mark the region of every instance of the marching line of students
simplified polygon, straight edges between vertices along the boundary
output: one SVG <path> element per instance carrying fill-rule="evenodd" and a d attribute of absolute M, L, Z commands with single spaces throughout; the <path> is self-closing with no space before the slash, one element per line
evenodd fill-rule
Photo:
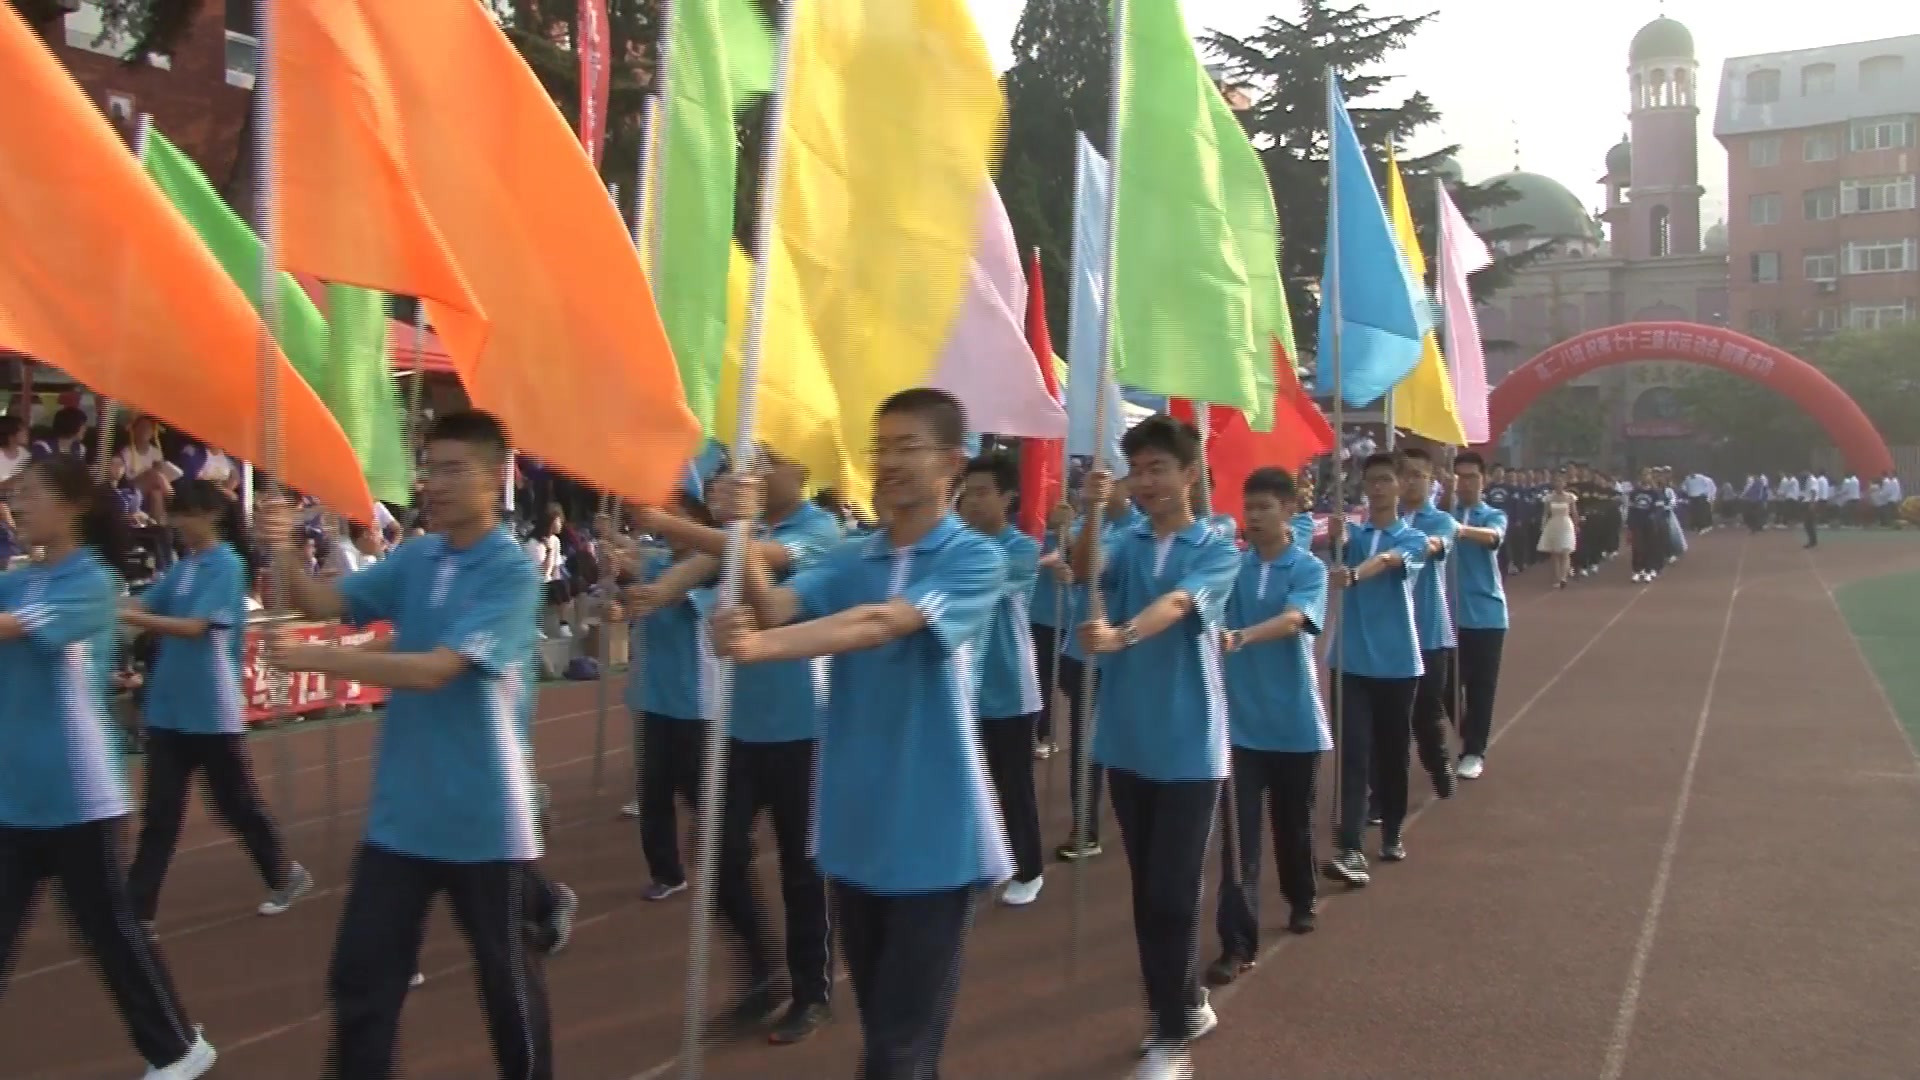
<path fill-rule="evenodd" d="M 1049 616 L 1069 622 L 1058 686 L 1077 714 L 1081 679 L 1094 680 L 1098 721 L 1088 754 L 1107 784 L 1128 866 L 1148 1027 L 1136 1075 L 1151 1080 L 1191 1075 L 1190 1044 L 1217 1024 L 1204 984 L 1232 982 L 1257 960 L 1263 802 L 1292 933 L 1313 930 L 1317 903 L 1312 826 L 1320 760 L 1336 743 L 1313 655 L 1336 594 L 1340 827 L 1326 875 L 1364 885 L 1370 878 L 1361 842 L 1370 792 L 1380 797 L 1383 858 L 1402 859 L 1409 745 L 1415 742 L 1440 794 L 1481 774 L 1507 616 L 1499 558 L 1507 517 L 1483 501 L 1479 458 L 1457 458 L 1459 501 L 1447 513 L 1431 502 L 1432 462 L 1415 451 L 1366 459 L 1367 521 L 1331 526 L 1332 571 L 1310 551 L 1313 524 L 1292 476 L 1264 468 L 1246 480 L 1244 534 L 1194 515 L 1202 442 L 1191 424 L 1155 415 L 1127 432 L 1125 484 L 1096 470 L 1085 494 L 1115 511 L 1098 537 L 1066 527 L 1047 553 L 1008 522 L 1019 477 L 1000 457 L 967 458 L 961 405 L 940 390 L 910 389 L 886 401 L 876 417 L 876 530 L 849 538 L 801 497 L 805 472 L 772 456 L 714 487 L 710 508 L 689 497 L 640 521 L 671 550 L 639 559 L 620 599 L 648 650 L 626 699 L 640 726 L 637 804 L 651 900 L 684 890 L 675 800 L 695 805 L 705 731 L 715 712 L 703 670 L 720 656 L 741 664 L 733 710 L 717 904 L 744 962 L 738 996 L 715 1024 L 796 1043 L 828 1020 L 836 934 L 863 1031 L 860 1074 L 870 1080 L 936 1076 L 977 900 L 991 890 L 1016 909 L 1039 900 L 1044 868 L 1033 762 L 1048 744 Z M 317 581 L 299 566 L 291 509 L 269 501 L 257 517 L 295 608 L 315 617 L 392 623 L 395 637 L 378 649 L 270 643 L 275 665 L 390 687 L 368 815 L 327 979 L 334 1024 L 327 1076 L 388 1077 L 431 900 L 445 892 L 470 951 L 500 1075 L 555 1075 L 541 958 L 564 947 L 577 904 L 537 870 L 543 847 L 530 755 L 538 581 L 501 523 L 497 488 L 508 445 L 497 420 L 468 410 L 435 421 L 421 473 L 433 532 L 337 582 Z M 67 751 L 75 732 L 105 731 L 103 686 L 80 665 L 35 664 L 48 652 L 79 659 L 113 627 L 112 579 L 87 549 L 91 483 L 30 483 L 25 516 L 50 561 L 0 578 L 1 723 L 60 766 L 0 758 L 0 936 L 9 963 L 40 876 L 60 875 L 141 1054 L 164 1080 L 203 1075 L 214 1053 L 188 1023 L 138 911 L 150 910 L 178 818 L 149 774 L 153 867 L 129 886 L 105 828 L 128 812 L 105 741 L 84 759 Z M 195 645 L 163 652 L 162 666 L 200 664 L 218 694 L 231 660 L 226 580 L 238 560 L 206 507 L 183 495 L 174 517 L 193 552 L 131 620 Z M 247 780 L 216 796 L 216 807 L 245 837 L 271 895 L 262 914 L 283 910 L 313 883 L 289 857 Z M 752 874 L 754 816 L 773 818 L 788 955 L 777 965 Z M 760 522 L 745 555 L 742 604 L 715 611 L 711 584 L 731 519 Z M 1219 960 L 1199 963 L 1205 861 L 1218 822 L 1225 856 L 1215 910 Z M 1055 857 L 1098 856 L 1098 813 Z M 1459 758 L 1448 750 L 1448 700 L 1462 700 Z M 225 724 L 227 698 L 179 705 Z M 1068 741 L 1079 745 L 1092 718 L 1072 716 Z M 1089 618 L 1088 580 L 1101 590 L 1101 619 Z M 55 583 L 77 599 L 49 602 Z"/>

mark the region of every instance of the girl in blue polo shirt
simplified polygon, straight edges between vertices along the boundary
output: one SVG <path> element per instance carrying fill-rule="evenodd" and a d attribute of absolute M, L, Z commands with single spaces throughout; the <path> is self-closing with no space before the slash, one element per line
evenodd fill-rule
<path fill-rule="evenodd" d="M 217 1055 L 185 1016 L 164 961 L 136 920 L 123 871 L 119 836 L 128 808 L 121 758 L 106 700 L 107 675 L 114 647 L 119 583 L 108 567 L 124 549 L 115 495 L 93 481 L 83 460 L 61 456 L 35 463 L 26 470 L 16 497 L 17 524 L 26 545 L 43 549 L 41 562 L 0 576 L 0 799 L 0 992 L 43 882 L 57 880 L 74 928 L 111 993 L 137 1050 L 149 1064 L 148 1080 L 193 1080 L 211 1069 Z"/>
<path fill-rule="evenodd" d="M 256 789 L 247 741 L 242 669 L 251 564 L 242 553 L 250 549 L 237 504 L 207 480 L 182 481 L 171 500 L 171 521 L 187 551 L 142 597 L 123 606 L 124 622 L 160 637 L 146 695 L 146 793 L 141 828 L 128 883 L 139 917 L 150 924 L 155 918 L 162 884 L 177 843 L 193 776 L 202 772 L 217 815 L 238 835 L 270 893 L 257 909 L 262 916 L 280 915 L 313 887 L 310 873 L 285 855 L 283 840 Z"/>

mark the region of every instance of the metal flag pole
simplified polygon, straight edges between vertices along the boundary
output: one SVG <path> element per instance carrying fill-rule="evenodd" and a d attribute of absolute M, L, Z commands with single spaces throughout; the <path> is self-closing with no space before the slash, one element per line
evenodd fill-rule
<path fill-rule="evenodd" d="M 1345 468 L 1342 332 L 1337 193 L 1338 153 L 1333 145 L 1339 89 L 1336 72 L 1331 68 L 1327 69 L 1329 149 L 1328 172 L 1329 214 L 1334 226 L 1329 228 L 1324 256 L 1322 302 L 1328 306 L 1331 335 L 1333 427 L 1336 435 L 1333 457 L 1333 480 L 1334 498 L 1330 506 L 1328 564 L 1337 571 L 1345 566 L 1346 515 Z M 1340 621 L 1333 636 L 1330 668 L 1332 727 L 1334 734 L 1334 798 L 1336 830 L 1340 827 L 1343 808 L 1344 761 L 1347 748 L 1344 726 L 1344 688 L 1342 676 L 1345 601 L 1343 592 L 1335 617 Z M 1323 350 L 1329 343 L 1321 342 Z"/>
<path fill-rule="evenodd" d="M 96 394 L 97 409 L 95 437 L 94 478 L 97 484 L 107 483 L 111 477 L 110 458 L 113 448 L 113 427 L 117 421 L 118 405 L 113 398 L 105 394 Z M 144 166 L 152 127 L 152 114 L 143 113 L 138 117 L 132 150 L 137 163 Z M 124 269 L 119 287 L 123 290 L 127 287 Z M 29 419 L 31 415 L 30 395 L 25 404 Z"/>
<path fill-rule="evenodd" d="M 610 704 L 609 683 L 612 651 L 608 630 L 609 625 L 603 600 L 596 626 L 594 649 L 598 668 L 595 690 L 595 720 L 591 777 L 591 790 L 596 799 L 601 795 L 603 788 L 606 735 Z M 604 493 L 598 501 L 596 520 L 589 523 L 590 536 L 598 528 L 598 517 L 610 515 L 615 502 L 611 493 Z M 609 183 L 607 189 L 610 200 L 618 213 L 620 190 L 618 183 Z M 575 632 L 579 629 L 580 599 L 574 601 Z M 603 578 L 611 576 L 603 566 Z M 594 543 L 602 543 L 596 535 Z M 601 561 L 605 561 L 603 551 Z"/>
<path fill-rule="evenodd" d="M 715 666 L 715 713 L 708 731 L 698 811 L 698 829 L 684 1023 L 680 1063 L 683 1080 L 698 1080 L 703 1070 L 705 1014 L 710 968 L 711 929 L 714 913 L 727 758 L 729 720 L 733 704 L 734 662 L 722 658 Z M 770 280 L 795 29 L 802 0 L 790 0 L 784 6 L 774 59 L 753 239 L 755 258 L 744 330 L 733 460 L 743 470 L 754 460 L 759 385 Z M 743 590 L 744 560 L 753 522 L 737 519 L 729 524 L 717 604 L 723 610 L 739 605 Z"/>
<path fill-rule="evenodd" d="M 654 196 L 657 139 L 662 109 L 659 99 L 651 95 L 643 101 L 641 145 L 636 157 L 633 209 L 631 231 L 651 287 L 653 268 L 658 258 L 657 242 L 658 230 L 653 224 L 657 214 Z M 631 719 L 630 761 L 631 772 L 628 790 L 634 797 L 634 812 L 638 813 L 644 779 L 645 723 L 637 712 Z M 627 665 L 627 681 L 630 686 L 644 677 L 646 644 L 645 620 L 629 613 L 629 649 Z M 609 496 L 609 514 L 620 511 L 618 501 Z M 671 7 L 662 0 L 662 15 L 670 15 Z M 668 33 L 661 33 L 660 48 L 664 51 Z M 601 786 L 597 777 L 594 785 L 597 796 Z M 603 664 L 602 680 L 608 676 Z"/>
<path fill-rule="evenodd" d="M 1112 378 L 1115 284 L 1121 179 L 1121 103 L 1126 66 L 1125 59 L 1127 0 L 1113 0 L 1110 30 L 1111 68 L 1110 72 L 1108 161 L 1110 178 L 1100 319 L 1101 338 L 1095 397 L 1093 462 L 1096 470 L 1103 469 L 1108 424 L 1122 419 L 1108 416 L 1108 399 Z M 1097 660 L 1090 654 L 1083 661 L 1083 679 L 1080 687 L 1082 735 L 1074 763 L 1075 802 L 1073 844 L 1082 846 L 1091 834 L 1092 747 L 1097 725 L 1096 702 Z M 1103 598 L 1099 586 L 1105 502 L 1089 500 L 1083 528 L 1089 551 L 1086 580 L 1088 622 L 1099 622 L 1105 618 Z M 1073 862 L 1070 942 L 1068 980 L 1077 980 L 1085 935 L 1086 857 Z"/>

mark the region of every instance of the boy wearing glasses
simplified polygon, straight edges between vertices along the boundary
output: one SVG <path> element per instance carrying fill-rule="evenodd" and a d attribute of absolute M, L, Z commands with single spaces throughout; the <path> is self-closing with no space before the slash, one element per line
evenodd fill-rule
<path fill-rule="evenodd" d="M 831 665 L 816 776 L 814 856 L 833 893 L 844 956 L 864 1031 L 861 1075 L 874 1079 L 935 1076 L 960 979 L 962 949 L 977 890 L 1009 879 L 1012 859 L 979 744 L 972 700 L 976 649 L 1006 586 L 1005 559 L 996 543 L 965 527 L 951 509 L 954 482 L 966 465 L 964 410 L 955 398 L 939 389 L 914 387 L 883 402 L 875 422 L 875 501 L 885 526 L 862 540 L 839 545 L 781 585 L 774 584 L 760 545 L 749 545 L 744 565 L 744 606 L 715 612 L 711 630 L 717 654 L 748 665 L 827 657 Z"/>

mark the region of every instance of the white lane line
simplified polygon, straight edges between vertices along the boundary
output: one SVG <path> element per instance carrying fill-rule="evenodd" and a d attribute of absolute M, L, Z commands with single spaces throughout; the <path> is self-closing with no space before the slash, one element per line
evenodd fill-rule
<path fill-rule="evenodd" d="M 1619 1080 L 1624 1073 L 1644 986 L 1645 975 L 1654 947 L 1691 798 L 1692 790 L 1737 604 L 1748 546 L 1743 543 L 1736 568 L 1734 581 L 1692 741 L 1647 906 L 1599 1076 L 1601 1080 Z"/>

